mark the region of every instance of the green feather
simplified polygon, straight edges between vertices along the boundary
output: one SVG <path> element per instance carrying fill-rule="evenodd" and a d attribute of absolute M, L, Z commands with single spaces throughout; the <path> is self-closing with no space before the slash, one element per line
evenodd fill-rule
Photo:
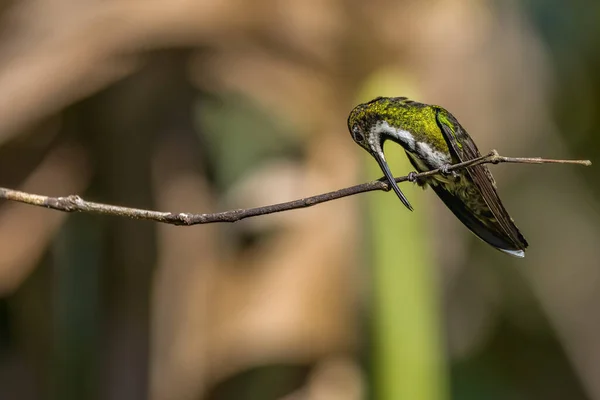
<path fill-rule="evenodd" d="M 348 122 L 350 126 L 360 123 L 374 124 L 379 121 L 385 121 L 390 125 L 403 130 L 410 132 L 417 142 L 426 142 L 435 150 L 440 151 L 445 153 L 449 153 L 449 149 L 441 131 L 436 121 L 436 111 L 441 107 L 415 102 L 404 97 L 388 98 L 379 97 L 369 102 L 357 106 L 351 114 Z"/>

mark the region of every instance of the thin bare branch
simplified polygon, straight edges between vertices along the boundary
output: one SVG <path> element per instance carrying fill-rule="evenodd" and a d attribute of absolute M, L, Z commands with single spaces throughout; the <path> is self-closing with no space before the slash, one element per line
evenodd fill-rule
<path fill-rule="evenodd" d="M 147 220 L 170 224 L 187 226 L 220 222 L 233 222 L 252 217 L 303 208 L 357 194 L 376 190 L 389 191 L 390 187 L 386 180 L 382 179 L 318 195 L 282 203 L 247 209 L 239 209 L 207 214 L 179 213 L 164 212 L 118 206 L 86 201 L 76 194 L 64 197 L 51 197 L 23 192 L 5 188 L 0 188 L 0 199 L 4 199 L 66 212 L 85 212 Z M 472 166 L 489 163 L 495 164 L 504 163 L 539 164 L 553 163 L 558 164 L 574 164 L 588 166 L 592 165 L 589 160 L 560 160 L 537 158 L 518 158 L 501 156 L 494 150 L 487 155 L 465 162 L 454 164 L 448 167 L 448 171 L 458 170 Z M 410 178 L 405 176 L 394 178 L 398 183 L 442 173 L 439 168 L 426 172 L 415 174 Z"/>

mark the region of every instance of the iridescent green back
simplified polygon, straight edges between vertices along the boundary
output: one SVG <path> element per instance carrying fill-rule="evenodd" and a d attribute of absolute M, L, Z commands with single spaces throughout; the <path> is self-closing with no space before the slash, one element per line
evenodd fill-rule
<path fill-rule="evenodd" d="M 417 102 L 410 100 L 405 97 L 385 98 L 387 97 L 378 97 L 371 101 L 360 105 L 355 108 L 350 115 L 348 122 L 349 126 L 361 125 L 366 132 L 379 121 L 386 121 L 390 126 L 410 132 L 417 142 L 426 142 L 436 150 L 446 153 L 450 151 L 436 120 L 436 111 L 439 110 L 447 114 L 447 111 L 438 106 L 430 105 Z"/>

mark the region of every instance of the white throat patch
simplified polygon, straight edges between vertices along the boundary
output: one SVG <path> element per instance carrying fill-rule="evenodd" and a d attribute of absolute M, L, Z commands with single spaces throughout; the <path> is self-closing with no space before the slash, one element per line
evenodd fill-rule
<path fill-rule="evenodd" d="M 428 164 L 428 168 L 438 168 L 451 162 L 449 155 L 434 149 L 428 144 L 424 142 L 417 142 L 414 137 L 410 132 L 391 126 L 385 121 L 380 121 L 373 127 L 371 131 L 373 133 L 370 140 L 374 140 L 382 135 L 386 135 L 403 144 L 406 150 L 415 154 L 424 162 Z M 375 143 L 369 143 L 374 148 Z"/>
<path fill-rule="evenodd" d="M 393 137 L 400 142 L 404 143 L 410 150 L 415 151 L 415 140 L 413 136 L 410 132 L 390 126 L 386 121 L 380 121 L 373 127 L 371 132 L 378 135 L 372 135 L 378 137 L 384 132 Z"/>
<path fill-rule="evenodd" d="M 419 142 L 416 150 L 420 157 L 426 160 L 432 167 L 437 168 L 441 167 L 443 165 L 448 164 L 452 161 L 448 154 L 435 150 L 425 142 Z"/>

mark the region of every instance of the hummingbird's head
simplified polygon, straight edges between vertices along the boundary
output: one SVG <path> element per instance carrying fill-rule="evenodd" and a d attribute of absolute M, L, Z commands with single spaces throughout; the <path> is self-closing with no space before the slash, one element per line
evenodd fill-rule
<path fill-rule="evenodd" d="M 412 211 L 412 207 L 396 183 L 384 156 L 383 145 L 386 140 L 390 139 L 398 143 L 408 150 L 415 150 L 415 139 L 411 127 L 412 121 L 418 120 L 418 110 L 427 106 L 424 104 L 413 102 L 404 97 L 390 98 L 379 97 L 369 102 L 359 105 L 352 110 L 348 119 L 348 127 L 354 141 L 371 154 L 375 158 L 394 191 L 406 207 Z"/>

